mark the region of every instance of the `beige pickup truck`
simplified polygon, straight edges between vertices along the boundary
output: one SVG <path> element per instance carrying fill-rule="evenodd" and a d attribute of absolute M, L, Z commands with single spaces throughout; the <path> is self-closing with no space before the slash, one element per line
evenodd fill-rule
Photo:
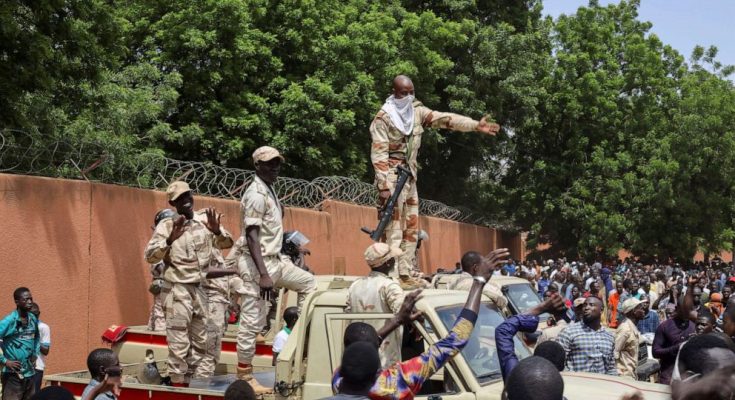
<path fill-rule="evenodd" d="M 331 383 L 332 373 L 339 364 L 342 352 L 342 339 L 345 328 L 353 321 L 391 318 L 386 314 L 345 314 L 344 309 L 350 279 L 344 277 L 320 278 L 320 289 L 305 301 L 304 310 L 274 368 L 263 362 L 255 368 L 260 381 L 274 385 L 274 395 L 266 395 L 264 400 L 314 400 L 332 395 Z M 485 400 L 500 399 L 503 387 L 495 346 L 494 329 L 505 319 L 502 313 L 486 300 L 481 307 L 476 327 L 466 348 L 426 382 L 417 399 L 438 400 Z M 146 385 L 135 382 L 135 376 L 144 365 L 134 364 L 124 366 L 126 381 L 121 399 L 191 399 L 208 400 L 222 397 L 227 384 L 234 380 L 234 363 L 224 358 L 217 369 L 217 376 L 207 381 L 193 382 L 190 388 L 175 388 L 159 385 Z M 580 373 L 562 373 L 565 383 L 565 396 L 570 400 L 618 400 L 624 394 L 640 390 L 646 400 L 670 399 L 669 387 L 603 375 Z M 425 316 L 424 324 L 414 323 L 426 347 L 447 335 L 467 298 L 467 292 L 427 289 L 416 306 Z M 90 379 L 86 371 L 48 376 L 49 382 L 70 388 L 77 396 Z M 522 341 L 516 338 L 516 351 L 520 359 L 529 356 L 529 351 Z M 116 349 L 122 355 L 129 351 L 124 340 Z M 146 348 L 135 345 L 139 360 L 143 358 Z M 161 372 L 165 367 L 165 363 L 160 361 L 156 364 Z M 162 360 L 166 357 L 156 350 L 156 358 Z"/>

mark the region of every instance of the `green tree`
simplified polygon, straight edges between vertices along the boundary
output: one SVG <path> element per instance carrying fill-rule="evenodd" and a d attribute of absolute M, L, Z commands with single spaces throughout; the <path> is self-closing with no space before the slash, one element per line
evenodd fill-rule
<path fill-rule="evenodd" d="M 181 134 L 165 144 L 168 154 L 185 159 L 210 160 L 230 166 L 250 167 L 248 156 L 254 147 L 267 143 L 281 148 L 290 161 L 286 174 L 308 178 L 336 173 L 370 180 L 368 125 L 389 92 L 392 77 L 401 72 L 413 76 L 421 98 L 428 106 L 469 114 L 476 118 L 504 106 L 508 110 L 496 113 L 497 118 L 527 118 L 514 107 L 534 85 L 539 59 L 549 56 L 546 35 L 535 28 L 540 25 L 538 4 L 532 11 L 522 6 L 511 14 L 501 2 L 487 3 L 488 8 L 471 7 L 455 17 L 439 4 L 436 9 L 407 2 L 325 1 L 315 2 L 232 0 L 195 2 L 155 2 L 119 1 L 116 6 L 133 26 L 127 45 L 135 57 L 152 61 L 161 71 L 178 71 L 183 79 L 176 111 L 165 120 Z M 455 198 L 448 193 L 462 193 L 471 171 L 483 170 L 494 165 L 490 156 L 493 139 L 455 136 L 444 146 L 443 136 L 430 137 L 421 158 L 427 165 L 420 179 L 427 181 L 422 192 L 448 201 Z M 485 23 L 494 14 L 514 16 L 511 25 L 500 19 Z M 450 180 L 428 170 L 453 171 Z M 534 32 L 527 34 L 516 31 L 516 25 Z M 455 190 L 444 190 L 453 183 Z"/>
<path fill-rule="evenodd" d="M 508 205 L 521 225 L 531 230 L 530 246 L 548 242 L 555 253 L 593 257 L 599 252 L 613 256 L 623 247 L 637 254 L 663 257 L 688 258 L 700 247 L 708 250 L 724 248 L 731 239 L 731 207 L 726 199 L 731 198 L 732 179 L 714 170 L 714 165 L 728 167 L 732 144 L 727 109 L 710 110 L 710 117 L 702 114 L 706 107 L 730 99 L 732 84 L 712 74 L 688 69 L 681 56 L 648 31 L 651 24 L 637 20 L 637 0 L 603 7 L 593 1 L 570 16 L 561 16 L 556 22 L 553 35 L 555 60 L 554 66 L 544 85 L 551 94 L 549 101 L 542 105 L 542 124 L 538 130 L 517 135 L 510 170 L 504 182 L 510 193 Z M 708 192 L 708 211 L 703 211 L 695 205 Z"/>

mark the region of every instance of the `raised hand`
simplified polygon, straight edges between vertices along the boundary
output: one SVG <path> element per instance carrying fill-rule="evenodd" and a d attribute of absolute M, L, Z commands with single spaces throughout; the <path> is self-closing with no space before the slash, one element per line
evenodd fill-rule
<path fill-rule="evenodd" d="M 403 302 L 401 307 L 395 317 L 403 324 L 414 321 L 420 317 L 422 313 L 415 310 L 415 304 L 422 298 L 420 297 L 422 290 L 420 289 L 412 292 L 406 295 Z"/>
<path fill-rule="evenodd" d="M 547 300 L 542 303 L 544 312 L 547 312 L 551 314 L 557 314 L 566 310 L 566 306 L 561 296 L 557 293 L 553 293 Z"/>
<path fill-rule="evenodd" d="M 510 254 L 507 248 L 500 248 L 490 252 L 485 258 L 484 256 L 483 261 L 476 271 L 475 276 L 480 276 L 487 280 L 490 279 L 494 271 L 502 267 L 506 262 Z"/>
<path fill-rule="evenodd" d="M 687 282 L 688 286 L 692 286 L 695 285 L 700 282 L 700 280 L 704 279 L 706 273 L 702 272 L 695 275 L 692 275 L 688 277 Z"/>
<path fill-rule="evenodd" d="M 176 240 L 180 238 L 184 234 L 185 230 L 185 226 L 186 218 L 182 215 L 174 220 L 172 230 L 169 236 L 166 241 L 169 246 Z"/>
<path fill-rule="evenodd" d="M 500 126 L 496 123 L 488 122 L 486 117 L 483 117 L 480 121 L 476 129 L 479 132 L 485 133 L 491 135 L 495 135 L 499 132 Z"/>
<path fill-rule="evenodd" d="M 207 208 L 205 212 L 208 220 L 205 223 L 206 228 L 216 235 L 221 235 L 220 224 L 222 214 L 217 214 L 215 208 Z"/>

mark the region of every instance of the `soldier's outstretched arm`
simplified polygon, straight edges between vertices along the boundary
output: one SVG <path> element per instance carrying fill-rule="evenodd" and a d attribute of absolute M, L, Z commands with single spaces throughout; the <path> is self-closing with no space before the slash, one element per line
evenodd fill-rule
<path fill-rule="evenodd" d="M 462 132 L 471 132 L 476 131 L 491 135 L 495 135 L 499 130 L 500 126 L 495 123 L 488 122 L 484 116 L 480 121 L 458 114 L 446 112 L 433 111 L 425 107 L 420 107 L 421 113 L 420 118 L 424 127 L 436 128 Z"/>

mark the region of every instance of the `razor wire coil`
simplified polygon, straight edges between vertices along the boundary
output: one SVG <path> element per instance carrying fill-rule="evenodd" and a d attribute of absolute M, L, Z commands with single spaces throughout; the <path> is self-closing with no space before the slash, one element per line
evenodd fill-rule
<path fill-rule="evenodd" d="M 124 148 L 100 139 L 46 138 L 21 130 L 5 129 L 0 131 L 0 173 L 13 173 L 71 179 L 82 179 L 146 189 L 165 190 L 169 183 L 178 180 L 185 180 L 196 194 L 206 196 L 239 200 L 254 177 L 254 171 L 220 166 L 210 162 L 186 161 L 169 158 L 155 152 L 129 154 Z M 365 206 L 378 206 L 378 196 L 374 185 L 353 178 L 337 176 L 324 176 L 309 180 L 286 177 L 279 177 L 273 187 L 284 206 L 314 209 L 320 209 L 325 201 L 332 200 Z M 479 225 L 498 227 L 503 224 L 493 221 L 464 207 L 452 207 L 434 200 L 421 199 L 419 203 L 420 214 L 455 221 Z"/>

